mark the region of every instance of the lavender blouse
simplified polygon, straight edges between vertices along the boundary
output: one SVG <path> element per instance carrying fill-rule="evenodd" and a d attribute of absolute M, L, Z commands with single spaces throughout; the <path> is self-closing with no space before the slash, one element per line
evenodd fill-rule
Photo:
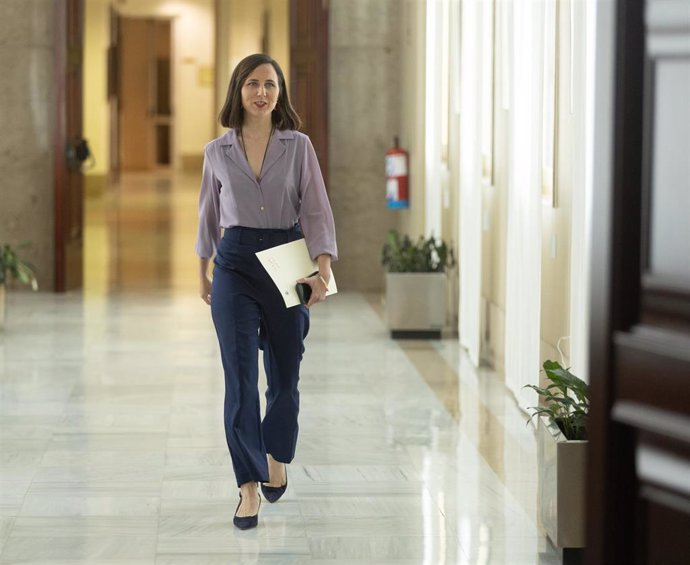
<path fill-rule="evenodd" d="M 257 181 L 248 163 L 235 131 L 231 129 L 222 136 L 208 143 L 205 148 L 199 204 L 199 221 L 196 252 L 201 258 L 211 258 L 220 242 L 220 229 L 238 226 L 258 228 L 288 229 L 300 222 L 311 257 L 315 259 L 322 254 L 330 254 L 333 261 L 337 259 L 334 219 L 315 152 L 308 136 L 296 131 L 276 131 L 269 142 L 263 166 L 261 180 Z"/>

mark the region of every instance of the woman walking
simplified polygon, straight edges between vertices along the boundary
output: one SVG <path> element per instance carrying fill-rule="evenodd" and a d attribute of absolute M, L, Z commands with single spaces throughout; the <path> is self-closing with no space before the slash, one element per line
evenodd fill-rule
<path fill-rule="evenodd" d="M 309 138 L 298 131 L 301 121 L 291 105 L 282 70 L 274 59 L 261 53 L 244 58 L 234 70 L 219 120 L 230 131 L 206 145 L 199 203 L 199 223 L 196 251 L 200 259 L 201 297 L 210 307 L 220 347 L 225 377 L 224 419 L 226 438 L 241 497 L 232 523 L 241 530 L 256 527 L 261 500 L 257 482 L 268 502 L 276 502 L 287 489 L 287 465 L 294 457 L 298 432 L 299 393 L 298 388 L 299 368 L 309 327 L 309 307 L 325 299 L 331 272 L 331 262 L 337 259 L 334 221 L 318 162 Z M 286 308 L 281 295 L 254 253 L 304 237 L 319 273 L 299 281 L 307 283 L 312 290 L 308 305 Z M 258 385 L 258 349 L 262 349 L 267 382 L 265 418 L 261 421 Z M 208 274 L 209 261 L 215 255 L 212 282 Z"/>

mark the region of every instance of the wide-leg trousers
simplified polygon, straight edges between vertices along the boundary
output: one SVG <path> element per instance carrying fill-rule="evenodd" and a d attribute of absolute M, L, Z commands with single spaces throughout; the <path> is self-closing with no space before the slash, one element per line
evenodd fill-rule
<path fill-rule="evenodd" d="M 255 252 L 302 238 L 300 227 L 287 230 L 272 230 L 238 227 L 226 229 L 215 256 L 211 300 L 211 311 L 219 342 L 225 377 L 224 421 L 226 438 L 238 486 L 249 481 L 269 482 L 267 453 L 279 462 L 290 463 L 295 455 L 298 431 L 299 394 L 298 387 L 300 363 L 304 352 L 303 342 L 309 330 L 309 310 L 303 305 L 287 308 L 277 288 L 256 257 Z M 262 349 L 267 382 L 265 418 L 261 420 L 258 384 L 258 349 Z"/>

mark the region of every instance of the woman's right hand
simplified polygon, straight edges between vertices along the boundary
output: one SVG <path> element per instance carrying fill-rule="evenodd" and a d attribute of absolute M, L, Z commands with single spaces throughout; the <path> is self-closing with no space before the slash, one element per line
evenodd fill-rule
<path fill-rule="evenodd" d="M 199 262 L 200 270 L 199 272 L 200 276 L 200 296 L 205 303 L 209 305 L 211 304 L 211 290 L 212 284 L 209 275 L 209 269 L 210 259 L 206 258 L 200 258 L 200 264 Z"/>
<path fill-rule="evenodd" d="M 202 299 L 206 304 L 211 305 L 211 292 L 212 284 L 211 280 L 207 275 L 203 275 L 201 279 L 200 290 L 200 295 Z"/>

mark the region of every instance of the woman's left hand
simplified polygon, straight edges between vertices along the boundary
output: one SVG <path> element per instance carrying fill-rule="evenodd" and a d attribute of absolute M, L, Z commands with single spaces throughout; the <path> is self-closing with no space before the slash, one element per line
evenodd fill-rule
<path fill-rule="evenodd" d="M 311 288 L 312 292 L 309 300 L 306 305 L 309 308 L 316 303 L 325 301 L 326 299 L 327 287 L 321 279 L 321 278 L 318 274 L 306 278 L 302 278 L 297 281 L 299 283 L 307 283 Z"/>

